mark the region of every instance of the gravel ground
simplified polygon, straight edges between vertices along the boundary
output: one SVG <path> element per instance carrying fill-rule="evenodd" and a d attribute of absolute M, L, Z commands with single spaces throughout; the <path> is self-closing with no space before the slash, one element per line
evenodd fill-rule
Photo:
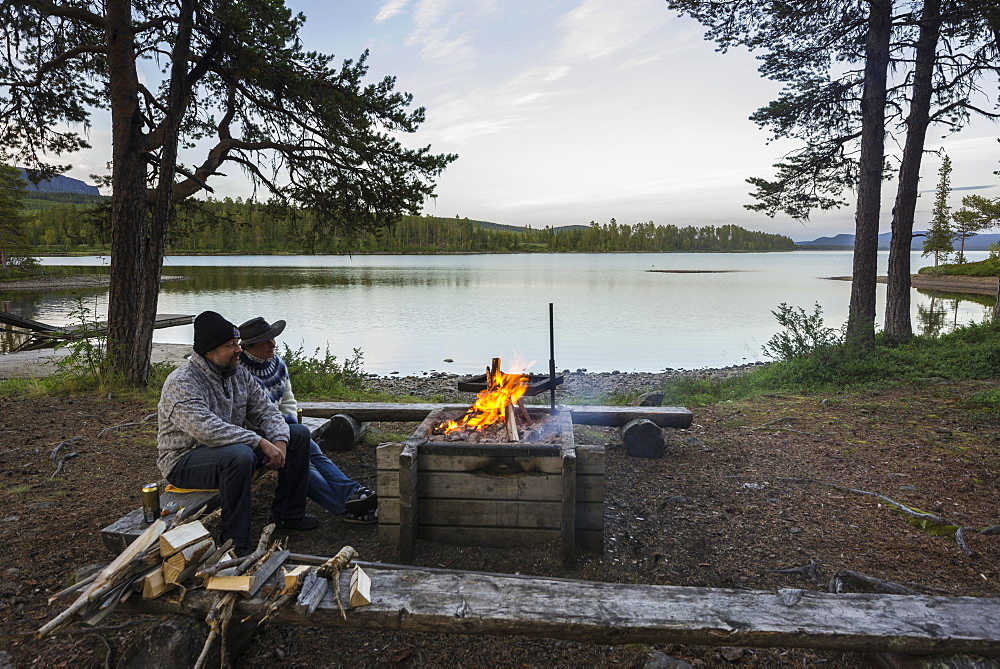
<path fill-rule="evenodd" d="M 582 400 L 595 399 L 609 396 L 637 394 L 661 387 L 670 379 L 685 376 L 695 378 L 725 378 L 738 375 L 760 364 L 756 363 L 742 366 L 690 370 L 672 369 L 661 372 L 639 372 L 629 373 L 611 372 L 561 371 L 564 381 L 557 390 L 557 403 L 572 398 L 577 404 Z M 419 376 L 370 376 L 365 383 L 369 389 L 397 395 L 410 395 L 418 397 L 431 397 L 444 402 L 464 402 L 474 397 L 474 393 L 459 392 L 456 385 L 460 375 L 441 372 L 434 372 Z M 543 394 L 537 397 L 543 399 L 549 397 Z"/>

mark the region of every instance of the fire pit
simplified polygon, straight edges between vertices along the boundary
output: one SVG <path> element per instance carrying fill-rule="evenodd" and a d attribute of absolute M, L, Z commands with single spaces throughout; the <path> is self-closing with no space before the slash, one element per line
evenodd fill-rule
<path fill-rule="evenodd" d="M 528 375 L 503 373 L 496 359 L 474 404 L 465 412 L 441 408 L 431 412 L 406 442 L 378 446 L 378 487 L 380 499 L 380 539 L 399 544 L 402 559 L 410 560 L 414 537 L 458 545 L 515 546 L 561 540 L 564 557 L 571 557 L 577 544 L 599 551 L 603 549 L 604 452 L 601 446 L 577 446 L 574 442 L 571 414 L 544 407 L 526 407 L 519 401 L 530 384 Z"/>

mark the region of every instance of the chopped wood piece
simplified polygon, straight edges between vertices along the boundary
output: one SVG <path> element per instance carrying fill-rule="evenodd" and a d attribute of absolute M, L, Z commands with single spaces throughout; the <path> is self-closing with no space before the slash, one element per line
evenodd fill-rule
<path fill-rule="evenodd" d="M 205 582 L 205 586 L 206 590 L 215 591 L 224 591 L 247 592 L 253 583 L 253 577 L 250 575 L 241 575 L 236 573 L 236 566 L 221 571 L 215 575 L 208 578 Z"/>
<path fill-rule="evenodd" d="M 193 575 L 192 567 L 197 567 L 207 556 L 211 556 L 216 549 L 214 541 L 211 536 L 199 542 L 186 547 L 165 560 L 162 567 L 164 581 L 168 584 L 175 584 L 182 583 L 188 576 Z M 183 573 L 186 578 L 181 578 Z"/>
<path fill-rule="evenodd" d="M 246 592 L 248 597 L 254 595 L 266 581 L 283 563 L 289 553 L 286 549 L 273 553 L 265 560 L 251 573 L 239 574 L 239 567 L 230 568 L 232 572 L 225 570 L 207 580 L 204 587 L 208 590 L 238 592 Z"/>
<path fill-rule="evenodd" d="M 313 615 L 320 604 L 328 588 L 329 583 L 327 579 L 319 575 L 319 570 L 314 571 L 310 571 L 306 576 L 294 608 L 299 613 L 309 617 Z"/>
<path fill-rule="evenodd" d="M 210 538 L 210 533 L 199 520 L 180 525 L 162 534 L 159 538 L 160 555 L 165 558 L 170 556 L 190 545 L 201 542 L 206 538 Z"/>
<path fill-rule="evenodd" d="M 152 599 L 161 595 L 167 588 L 164 578 L 162 566 L 147 574 L 143 581 L 143 586 L 142 599 Z"/>
<path fill-rule="evenodd" d="M 298 565 L 290 570 L 286 569 L 284 571 L 284 588 L 283 593 L 289 592 L 298 585 L 308 571 L 312 568 L 308 565 Z"/>
<path fill-rule="evenodd" d="M 349 603 L 350 607 L 357 607 L 371 604 L 371 578 L 360 567 L 356 565 L 351 576 L 351 581 Z"/>

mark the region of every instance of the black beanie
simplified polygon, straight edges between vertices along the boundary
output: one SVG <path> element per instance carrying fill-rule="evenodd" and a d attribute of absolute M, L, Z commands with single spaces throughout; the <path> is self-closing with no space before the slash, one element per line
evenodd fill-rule
<path fill-rule="evenodd" d="M 239 338 L 240 334 L 236 326 L 214 311 L 204 311 L 194 319 L 194 351 L 203 356 L 209 351 L 235 338 Z"/>

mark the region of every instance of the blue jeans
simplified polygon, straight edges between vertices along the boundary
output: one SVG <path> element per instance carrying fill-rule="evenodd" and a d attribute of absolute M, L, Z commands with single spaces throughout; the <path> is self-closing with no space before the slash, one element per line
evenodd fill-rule
<path fill-rule="evenodd" d="M 175 465 L 167 479 L 173 485 L 184 488 L 209 489 L 218 488 L 222 511 L 222 542 L 232 538 L 234 548 L 252 548 L 256 545 L 251 536 L 252 514 L 251 487 L 254 470 L 264 467 L 264 457 L 260 449 L 244 444 L 233 444 L 220 447 L 199 446 L 186 454 Z M 271 509 L 272 519 L 296 519 L 304 517 L 309 476 L 309 430 L 303 425 L 291 425 L 285 464 L 278 472 L 278 482 Z"/>
<path fill-rule="evenodd" d="M 315 441 L 310 440 L 309 461 L 309 480 L 308 497 L 335 515 L 342 515 L 345 511 L 345 503 L 355 491 L 359 489 L 360 485 L 345 475 L 323 452 Z"/>
<path fill-rule="evenodd" d="M 310 439 L 309 444 L 309 480 L 308 497 L 331 513 L 338 516 L 344 514 L 346 510 L 345 504 L 352 494 L 361 487 L 358 483 L 346 476 L 323 452 L 317 443 Z M 286 415 L 285 420 L 291 425 L 298 425 L 296 418 Z"/>

